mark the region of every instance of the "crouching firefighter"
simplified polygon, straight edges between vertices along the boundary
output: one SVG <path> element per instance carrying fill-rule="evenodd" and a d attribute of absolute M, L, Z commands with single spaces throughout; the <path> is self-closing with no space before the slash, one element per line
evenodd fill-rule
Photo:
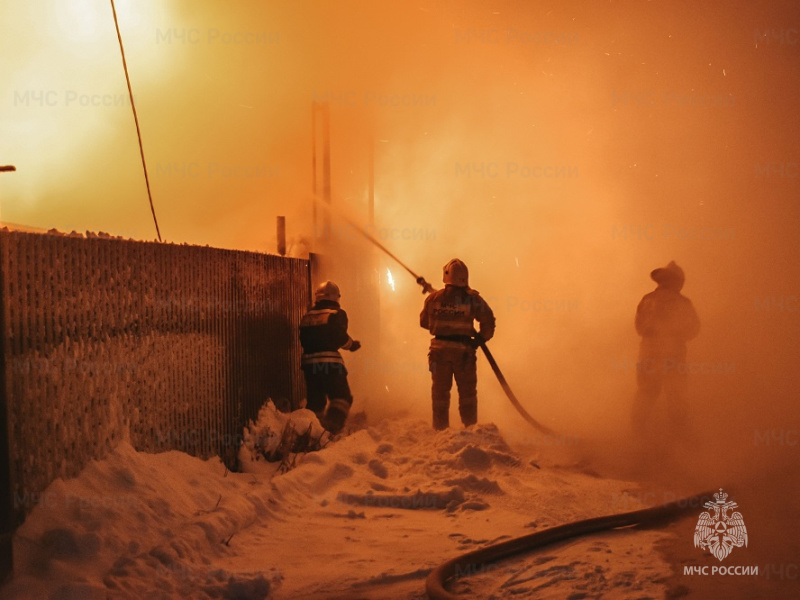
<path fill-rule="evenodd" d="M 495 318 L 491 309 L 478 292 L 468 287 L 468 268 L 460 259 L 453 259 L 444 267 L 443 274 L 444 289 L 432 292 L 426 299 L 420 318 L 420 325 L 435 335 L 431 342 L 429 354 L 429 367 L 432 378 L 432 408 L 434 429 L 441 430 L 449 427 L 450 390 L 455 377 L 459 398 L 459 413 L 464 427 L 477 423 L 477 394 L 476 349 L 480 344 L 492 338 L 495 330 Z M 474 320 L 479 322 L 479 331 L 475 333 Z"/>
<path fill-rule="evenodd" d="M 315 304 L 303 317 L 300 324 L 300 339 L 303 350 L 301 364 L 305 379 L 307 395 L 307 408 L 316 413 L 322 425 L 332 433 L 339 433 L 344 426 L 353 400 L 347 378 L 347 372 L 341 355 L 338 350 L 343 349 L 354 352 L 361 347 L 360 342 L 352 339 L 348 334 L 348 318 L 346 312 L 339 307 L 340 292 L 338 286 L 330 281 L 325 281 L 314 291 Z"/>

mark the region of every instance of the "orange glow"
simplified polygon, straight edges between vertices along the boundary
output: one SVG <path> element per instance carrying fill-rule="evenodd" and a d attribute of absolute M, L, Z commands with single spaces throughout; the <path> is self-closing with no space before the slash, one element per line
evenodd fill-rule
<path fill-rule="evenodd" d="M 637 302 L 654 287 L 649 271 L 674 259 L 686 271 L 685 293 L 696 306 L 702 328 L 687 350 L 698 371 L 689 378 L 691 409 L 700 440 L 676 450 L 674 479 L 695 482 L 703 473 L 738 481 L 796 464 L 798 453 L 753 446 L 753 431 L 796 432 L 799 345 L 797 240 L 800 236 L 799 170 L 797 2 L 759 3 L 467 1 L 373 2 L 121 1 L 117 3 L 161 232 L 168 241 L 275 252 L 275 215 L 286 215 L 286 234 L 297 256 L 315 249 L 311 191 L 311 102 L 329 101 L 331 117 L 332 245 L 326 249 L 327 275 L 340 282 L 352 333 L 365 344 L 348 365 L 356 402 L 376 416 L 401 408 L 428 419 L 431 387 L 426 354 L 430 336 L 418 326 L 423 297 L 407 272 L 375 250 L 336 214 L 368 227 L 370 147 L 374 147 L 374 237 L 439 288 L 442 265 L 456 255 L 469 265 L 471 285 L 489 302 L 498 319 L 492 350 L 510 384 L 531 413 L 557 430 L 595 440 L 594 458 L 625 463 L 639 343 L 633 324 Z M 0 164 L 16 164 L 17 173 L 0 174 L 0 213 L 5 221 L 48 229 L 105 231 L 139 239 L 154 238 L 129 105 L 123 73 L 108 2 L 7 3 L 0 21 Z M 514 427 L 518 420 L 484 360 L 478 359 L 479 421 Z M 387 403 L 388 389 L 404 396 Z"/>

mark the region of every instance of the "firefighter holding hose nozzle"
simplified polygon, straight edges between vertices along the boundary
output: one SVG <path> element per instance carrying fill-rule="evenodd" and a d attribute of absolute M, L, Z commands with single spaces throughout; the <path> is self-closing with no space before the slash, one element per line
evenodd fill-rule
<path fill-rule="evenodd" d="M 464 262 L 456 258 L 445 264 L 443 271 L 444 289 L 436 291 L 427 296 L 420 317 L 420 326 L 430 331 L 434 337 L 431 341 L 429 356 L 429 368 L 432 378 L 432 408 L 434 429 L 441 430 L 449 427 L 450 392 L 455 378 L 459 397 L 459 412 L 463 425 L 467 427 L 477 422 L 477 393 L 476 348 L 493 337 L 495 329 L 495 317 L 490 307 L 477 291 L 468 286 L 468 269 Z M 475 332 L 474 323 L 477 319 L 480 331 Z"/>
<path fill-rule="evenodd" d="M 306 384 L 307 407 L 317 415 L 322 425 L 333 434 L 339 433 L 343 428 L 353 401 L 347 378 L 347 371 L 339 349 L 355 351 L 361 347 L 360 342 L 351 338 L 348 333 L 348 318 L 346 312 L 340 308 L 339 300 L 341 296 L 338 286 L 330 281 L 325 281 L 317 287 L 314 294 L 315 304 L 302 318 L 300 325 L 300 339 L 303 350 L 301 362 Z"/>

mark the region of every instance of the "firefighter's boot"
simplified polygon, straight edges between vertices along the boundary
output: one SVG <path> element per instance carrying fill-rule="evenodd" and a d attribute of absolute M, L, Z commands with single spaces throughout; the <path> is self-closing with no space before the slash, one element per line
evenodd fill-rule
<path fill-rule="evenodd" d="M 323 420 L 323 426 L 334 435 L 340 432 L 344 427 L 350 408 L 350 404 L 347 400 L 341 399 L 332 399 L 329 403 L 326 413 Z"/>

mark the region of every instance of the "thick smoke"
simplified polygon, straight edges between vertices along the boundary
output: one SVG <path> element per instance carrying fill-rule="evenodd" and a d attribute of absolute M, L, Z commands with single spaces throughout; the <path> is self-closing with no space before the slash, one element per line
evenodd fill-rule
<path fill-rule="evenodd" d="M 689 344 L 690 398 L 696 443 L 673 448 L 674 460 L 663 463 L 663 477 L 676 488 L 729 480 L 746 487 L 753 476 L 772 470 L 797 492 L 798 288 L 798 142 L 796 118 L 799 7 L 791 1 L 761 4 L 512 2 L 332 3 L 192 2 L 167 9 L 157 2 L 118 3 L 162 233 L 168 240 L 274 252 L 276 215 L 286 215 L 289 240 L 322 253 L 327 275 L 343 282 L 343 305 L 351 315 L 351 333 L 367 342 L 358 355 L 347 355 L 357 405 L 375 416 L 405 410 L 430 418 L 426 333 L 417 326 L 422 297 L 411 276 L 334 215 L 330 247 L 315 242 L 311 194 L 311 102 L 328 100 L 331 117 L 333 210 L 367 227 L 370 144 L 374 145 L 375 221 L 369 231 L 413 269 L 439 287 L 442 265 L 455 256 L 469 264 L 471 284 L 489 300 L 497 316 L 497 336 L 490 344 L 514 391 L 532 414 L 559 431 L 584 441 L 574 450 L 606 465 L 634 463 L 628 444 L 638 342 L 632 320 L 638 300 L 654 287 L 649 271 L 674 259 L 686 272 L 685 292 L 701 316 L 701 334 Z M 101 229 L 143 239 L 153 238 L 129 107 L 67 104 L 66 96 L 126 93 L 109 10 L 88 2 L 81 9 L 95 16 L 85 31 L 71 29 L 31 2 L 5 9 L 0 40 L 7 74 L 2 83 L 1 162 L 16 162 L 20 171 L 2 177 L 3 220 L 50 228 Z M 520 433 L 527 427 L 512 410 L 484 360 L 479 365 L 479 417 Z M 21 94 L 33 90 L 55 91 L 53 106 L 23 103 Z"/>

